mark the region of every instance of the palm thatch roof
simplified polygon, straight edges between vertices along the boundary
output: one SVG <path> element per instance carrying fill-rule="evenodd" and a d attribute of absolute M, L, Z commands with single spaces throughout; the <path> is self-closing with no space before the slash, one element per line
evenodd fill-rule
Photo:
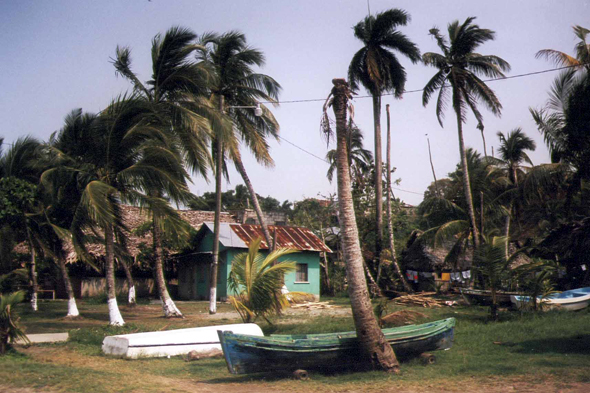
<path fill-rule="evenodd" d="M 151 246 L 152 242 L 152 235 L 150 231 L 140 236 L 136 235 L 135 232 L 138 228 L 150 220 L 146 212 L 137 207 L 131 206 L 122 206 L 120 210 L 122 214 L 122 220 L 127 229 L 126 233 L 127 237 L 126 246 L 130 256 L 134 258 L 140 253 L 141 245 Z M 191 225 L 194 229 L 198 231 L 204 222 L 210 222 L 214 221 L 214 211 L 179 210 L 178 212 L 182 219 Z M 87 249 L 90 255 L 95 258 L 99 258 L 105 255 L 105 249 L 104 244 L 99 243 L 87 244 Z M 68 243 L 66 247 L 67 258 L 67 262 L 71 263 L 75 262 L 79 259 L 72 244 Z M 222 212 L 220 219 L 222 223 L 233 223 L 237 222 L 236 217 L 230 213 Z M 25 254 L 29 253 L 28 243 L 24 242 L 17 245 L 14 249 L 15 252 Z"/>

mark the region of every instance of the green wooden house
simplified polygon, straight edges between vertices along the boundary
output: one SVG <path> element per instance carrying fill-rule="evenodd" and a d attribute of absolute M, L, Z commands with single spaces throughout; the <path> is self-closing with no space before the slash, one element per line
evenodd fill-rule
<path fill-rule="evenodd" d="M 320 295 L 320 260 L 322 252 L 332 252 L 310 229 L 296 227 L 278 226 L 269 226 L 269 230 L 276 244 L 276 248 L 285 248 L 294 249 L 300 251 L 283 257 L 296 262 L 296 271 L 285 275 L 285 285 L 289 291 L 305 292 L 314 295 L 317 300 Z M 209 280 L 213 246 L 213 223 L 205 222 L 199 230 L 191 250 L 178 256 L 178 297 L 184 300 L 206 300 L 209 296 Z M 227 284 L 227 280 L 231 270 L 231 265 L 235 256 L 248 250 L 250 243 L 257 238 L 264 238 L 260 225 L 253 225 L 233 223 L 221 223 L 220 234 L 217 292 L 219 300 L 224 300 L 230 295 Z M 263 239 L 259 252 L 268 253 L 269 247 Z"/>

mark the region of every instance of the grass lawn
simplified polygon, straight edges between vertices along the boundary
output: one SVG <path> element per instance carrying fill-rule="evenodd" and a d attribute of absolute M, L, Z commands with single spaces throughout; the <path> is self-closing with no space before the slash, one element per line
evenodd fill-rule
<path fill-rule="evenodd" d="M 487 307 L 463 306 L 432 309 L 390 306 L 390 311 L 414 309 L 427 315 L 421 322 L 449 317 L 457 318 L 454 347 L 450 350 L 437 352 L 437 364 L 425 367 L 417 360 L 402 364 L 402 374 L 390 375 L 380 372 L 330 374 L 312 371 L 310 381 L 294 381 L 288 375 L 229 375 L 224 359 L 209 359 L 186 363 L 183 358 L 126 360 L 104 356 L 101 352 L 101 341 L 107 335 L 132 332 L 173 329 L 240 322 L 229 305 L 221 304 L 215 317 L 208 316 L 208 302 L 181 302 L 177 305 L 186 316 L 183 320 L 163 318 L 160 306 L 156 304 L 141 304 L 134 308 L 120 307 L 128 326 L 120 328 L 108 327 L 107 305 L 90 301 L 78 303 L 83 318 L 65 321 L 66 302 L 41 302 L 38 313 L 34 313 L 24 304 L 16 308 L 27 333 L 57 332 L 70 331 L 70 339 L 67 343 L 38 345 L 27 348 L 20 347 L 0 359 L 0 388 L 24 388 L 30 391 L 105 392 L 124 392 L 245 391 L 249 392 L 310 391 L 326 392 L 341 391 L 475 391 L 519 391 L 529 389 L 533 391 L 587 391 L 590 387 L 590 312 L 586 310 L 575 312 L 548 312 L 535 315 L 509 311 L 502 312 L 500 321 L 495 323 L 487 321 Z M 292 312 L 274 321 L 275 325 L 260 324 L 266 334 L 275 333 L 328 332 L 354 330 L 352 319 L 348 314 L 324 312 Z M 347 307 L 346 299 L 329 299 L 343 308 Z"/>

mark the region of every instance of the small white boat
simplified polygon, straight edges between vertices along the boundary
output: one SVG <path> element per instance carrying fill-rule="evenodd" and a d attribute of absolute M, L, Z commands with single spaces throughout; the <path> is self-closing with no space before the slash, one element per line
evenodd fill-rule
<path fill-rule="evenodd" d="M 537 297 L 537 302 L 541 303 L 551 309 L 561 309 L 571 311 L 583 309 L 590 305 L 590 287 L 585 287 L 566 291 L 559 293 L 553 294 L 543 298 L 541 297 Z M 512 303 L 519 309 L 531 302 L 531 298 L 528 296 L 522 296 L 512 295 L 511 298 Z"/>
<path fill-rule="evenodd" d="M 153 357 L 161 357 L 182 355 L 194 350 L 200 353 L 209 353 L 213 351 L 222 351 L 217 331 L 231 330 L 235 333 L 257 336 L 263 336 L 263 332 L 258 325 L 251 323 L 247 324 L 233 324 L 163 331 L 139 333 L 104 337 L 102 347 L 103 353 L 130 358 Z"/>

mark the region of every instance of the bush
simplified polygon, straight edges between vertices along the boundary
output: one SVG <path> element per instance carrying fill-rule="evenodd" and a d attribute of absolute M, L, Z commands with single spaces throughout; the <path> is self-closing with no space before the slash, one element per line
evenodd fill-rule
<path fill-rule="evenodd" d="M 29 341 L 23 330 L 19 327 L 17 318 L 12 309 L 13 306 L 24 301 L 24 292 L 20 291 L 0 296 L 0 355 L 4 354 L 8 348 L 8 343 L 16 341 L 18 339 L 22 339 L 25 343 L 29 343 Z"/>

